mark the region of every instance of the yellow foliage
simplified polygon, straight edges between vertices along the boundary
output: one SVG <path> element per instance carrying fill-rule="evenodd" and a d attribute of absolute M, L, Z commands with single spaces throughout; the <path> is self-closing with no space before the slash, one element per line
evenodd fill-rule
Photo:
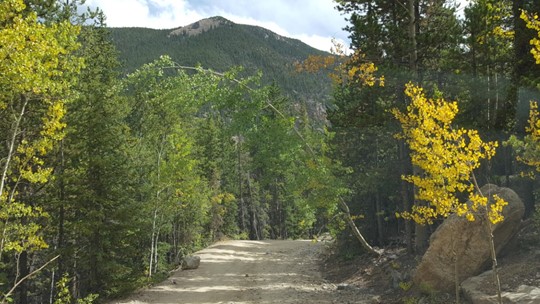
<path fill-rule="evenodd" d="M 296 72 L 300 73 L 301 72 L 316 73 L 322 69 L 328 69 L 333 67 L 337 60 L 336 56 L 309 55 L 308 58 L 301 63 L 296 63 L 295 66 Z"/>
<path fill-rule="evenodd" d="M 504 218 L 502 215 L 503 208 L 509 203 L 505 201 L 505 200 L 496 195 L 494 195 L 494 199 L 495 201 L 490 207 L 488 214 L 488 218 L 491 222 L 495 224 L 504 220 Z"/>
<path fill-rule="evenodd" d="M 376 76 L 378 69 L 373 62 L 366 61 L 364 54 L 357 50 L 351 55 L 347 55 L 342 46 L 334 41 L 334 47 L 332 51 L 332 55 L 327 56 L 311 55 L 304 61 L 295 65 L 296 72 L 301 72 L 316 73 L 322 70 L 329 70 L 329 76 L 337 86 L 351 83 L 356 83 L 367 86 L 376 86 L 374 85 L 384 86 L 384 76 Z"/>
<path fill-rule="evenodd" d="M 496 48 L 511 47 L 515 33 L 513 29 L 509 28 L 505 23 L 505 19 L 510 18 L 512 15 L 511 7 L 506 1 L 492 0 L 485 0 L 479 5 L 484 6 L 485 12 L 484 11 L 485 16 L 482 21 L 484 29 L 475 34 L 477 42 L 482 45 L 491 45 Z"/>
<path fill-rule="evenodd" d="M 494 223 L 502 219 L 502 209 L 504 205 L 501 201 L 488 207 L 488 199 L 476 193 L 475 185 L 471 181 L 473 170 L 479 167 L 481 159 L 490 159 L 495 153 L 497 142 L 483 142 L 476 131 L 453 127 L 452 122 L 458 112 L 457 102 L 449 102 L 443 99 L 431 99 L 426 97 L 422 89 L 410 83 L 406 86 L 405 94 L 412 99 L 405 114 L 396 109 L 392 111 L 401 124 L 403 132 L 397 136 L 406 140 L 410 147 L 412 163 L 420 169 L 423 173 L 416 175 L 403 176 L 404 179 L 414 184 L 417 188 L 416 198 L 427 205 L 414 205 L 411 212 L 404 212 L 399 215 L 421 224 L 431 223 L 437 217 L 446 217 L 453 213 L 463 216 L 472 221 L 477 213 L 482 208 L 489 208 L 490 219 Z M 460 202 L 458 196 L 466 195 L 470 199 L 470 204 Z"/>
<path fill-rule="evenodd" d="M 523 10 L 520 17 L 526 22 L 527 27 L 536 31 L 538 35 L 538 38 L 534 38 L 530 40 L 530 44 L 534 47 L 530 50 L 535 59 L 537 64 L 540 64 L 540 19 L 538 15 L 537 14 L 531 15 L 527 14 L 527 12 Z"/>
<path fill-rule="evenodd" d="M 2 0 L 0 4 L 0 105 L 2 125 L 1 135 L 8 145 L 7 155 L 0 155 L 3 174 L 0 179 L 0 212 L 1 228 L 4 232 L 0 248 L 0 255 L 7 251 L 20 251 L 47 247 L 38 232 L 40 228 L 36 220 L 47 215 L 39 208 L 30 206 L 18 201 L 19 193 L 16 186 L 23 182 L 27 185 L 48 182 L 53 169 L 46 164 L 46 155 L 51 152 L 57 142 L 63 138 L 65 103 L 73 94 L 71 90 L 83 65 L 82 59 L 73 54 L 79 47 L 77 40 L 80 28 L 67 22 L 45 23 L 39 21 L 36 13 L 25 11 L 24 0 Z M 20 195 L 28 196 L 27 192 Z"/>
<path fill-rule="evenodd" d="M 535 168 L 536 171 L 540 172 L 540 120 L 539 118 L 540 114 L 538 110 L 538 106 L 536 102 L 531 101 L 529 114 L 528 125 L 526 129 L 527 134 L 523 140 L 518 140 L 516 136 L 512 136 L 508 142 L 509 144 L 513 145 L 518 153 L 517 160 Z M 529 176 L 534 177 L 534 176 L 531 172 Z"/>
<path fill-rule="evenodd" d="M 518 153 L 517 160 L 535 168 L 536 172 L 540 172 L 540 114 L 538 110 L 538 104 L 531 100 L 529 114 L 528 125 L 526 128 L 527 135 L 523 140 L 519 140 L 516 136 L 511 136 L 507 143 L 515 147 Z M 538 37 L 530 40 L 532 47 L 531 52 L 535 59 L 537 64 L 540 64 L 540 17 L 536 14 L 532 15 L 527 13 L 527 12 L 523 10 L 520 17 L 526 22 L 527 27 L 536 31 Z M 534 177 L 531 171 L 528 176 Z"/>

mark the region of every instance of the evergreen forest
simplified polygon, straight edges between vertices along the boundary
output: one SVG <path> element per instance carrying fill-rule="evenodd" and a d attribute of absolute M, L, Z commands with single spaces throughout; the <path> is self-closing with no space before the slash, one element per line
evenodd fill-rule
<path fill-rule="evenodd" d="M 164 30 L 108 28 L 102 11 L 82 10 L 84 0 L 2 0 L 0 10 L 0 303 L 99 303 L 128 294 L 138 288 L 163 280 L 183 257 L 222 239 L 314 239 L 327 232 L 337 239 L 340 255 L 351 256 L 391 246 L 404 247 L 410 254 L 423 255 L 430 235 L 445 216 L 455 213 L 474 221 L 479 209 L 486 208 L 493 223 L 499 221 L 504 201 L 490 207 L 474 193 L 474 184 L 493 183 L 515 189 L 526 205 L 526 215 L 540 228 L 540 212 L 535 199 L 540 186 L 534 178 L 540 170 L 540 120 L 535 100 L 540 102 L 540 1 L 474 0 L 458 14 L 457 4 L 450 0 L 334 0 L 337 9 L 347 17 L 351 46 L 336 46 L 333 54 L 311 50 L 297 41 L 259 39 L 271 31 L 234 25 L 212 29 L 204 36 L 169 38 Z M 171 53 L 157 53 L 150 45 L 172 44 Z M 130 46 L 136 39 L 148 51 Z M 235 45 L 246 52 L 230 54 Z M 470 198 L 475 208 L 461 202 Z M 219 43 L 219 49 L 208 48 L 213 43 Z M 247 52 L 254 47 L 262 52 Z"/>

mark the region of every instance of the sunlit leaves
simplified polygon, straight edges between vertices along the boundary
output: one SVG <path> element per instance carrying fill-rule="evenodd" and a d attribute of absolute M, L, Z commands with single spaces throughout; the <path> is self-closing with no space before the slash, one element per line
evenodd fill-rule
<path fill-rule="evenodd" d="M 0 181 L 0 216 L 2 220 L 4 232 L 2 242 L 4 246 L 0 253 L 43 248 L 45 245 L 38 233 L 39 227 L 34 221 L 46 214 L 32 203 L 27 202 L 31 198 L 31 185 L 47 183 L 53 168 L 46 161 L 46 156 L 63 136 L 65 103 L 72 95 L 70 90 L 77 80 L 76 76 L 82 66 L 82 60 L 72 54 L 78 49 L 77 36 L 80 29 L 67 22 L 45 24 L 39 21 L 35 13 L 24 11 L 25 5 L 22 0 L 7 0 L 0 3 L 0 40 L 3 44 L 0 48 L 0 85 L 1 139 L 9 145 L 0 151 L 2 170 L 3 174 Z M 30 193 L 20 193 L 18 188 L 21 183 L 26 183 L 25 191 Z M 25 197 L 25 202 L 21 202 L 20 196 Z"/>
<path fill-rule="evenodd" d="M 12 202 L 0 210 L 0 219 L 3 222 L 10 222 L 10 224 L 4 226 L 4 237 L 2 251 L 4 252 L 15 251 L 13 252 L 31 251 L 48 247 L 47 245 L 40 235 L 41 226 L 33 221 L 47 215 L 41 208 L 29 206 L 21 203 Z M 23 224 L 20 220 L 24 218 L 27 222 Z"/>
<path fill-rule="evenodd" d="M 527 27 L 534 30 L 538 33 L 538 37 L 530 40 L 530 44 L 534 47 L 530 50 L 535 59 L 537 64 L 540 64 L 540 20 L 538 15 L 537 14 L 531 15 L 524 11 L 522 11 L 521 16 L 521 17 L 526 23 Z"/>
<path fill-rule="evenodd" d="M 530 101 L 530 110 L 529 114 L 528 125 L 526 128 L 527 135 L 521 140 L 514 135 L 513 134 L 505 144 L 511 145 L 517 151 L 517 160 L 534 168 L 538 172 L 540 172 L 540 114 L 538 110 L 538 106 L 536 102 Z M 530 172 L 531 177 L 534 175 Z"/>
<path fill-rule="evenodd" d="M 0 50 L 0 70 L 2 74 L 0 81 L 0 101 L 5 102 L 16 97 L 21 93 L 33 96 L 63 94 L 68 86 L 73 84 L 76 79 L 67 77 L 80 69 L 81 63 L 79 59 L 69 57 L 71 53 L 79 47 L 76 38 L 80 28 L 66 22 L 47 25 L 38 22 L 37 17 L 33 12 L 24 17 L 21 12 L 24 7 L 23 1 L 15 0 L 7 0 L 0 3 L 0 20 L 3 25 L 0 31 L 0 39 L 3 44 Z"/>
<path fill-rule="evenodd" d="M 509 27 L 509 20 L 512 15 L 511 8 L 511 2 L 506 0 L 480 0 L 465 9 L 465 14 L 470 18 L 468 19 L 477 18 L 474 20 L 467 21 L 476 26 L 475 30 L 475 42 L 481 45 L 487 45 L 491 47 L 508 47 L 511 45 L 514 35 L 514 30 Z"/>
<path fill-rule="evenodd" d="M 479 211 L 483 208 L 489 208 L 489 218 L 494 224 L 502 220 L 502 208 L 505 204 L 504 200 L 496 199 L 494 204 L 488 206 L 488 198 L 477 193 L 476 185 L 472 181 L 473 171 L 480 166 L 481 160 L 493 158 L 497 142 L 483 142 L 477 131 L 453 127 L 452 123 L 458 111 L 457 102 L 446 102 L 443 98 L 435 99 L 427 98 L 422 88 L 408 83 L 405 92 L 412 100 L 405 113 L 394 109 L 393 114 L 401 123 L 403 131 L 399 136 L 407 141 L 410 147 L 412 163 L 422 170 L 420 174 L 406 176 L 402 177 L 416 186 L 418 190 L 415 198 L 428 204 L 413 206 L 412 212 L 405 212 L 400 215 L 422 224 L 429 223 L 439 217 L 446 217 L 453 213 L 463 216 L 470 220 L 474 220 Z M 467 196 L 471 203 L 464 203 L 459 200 L 463 196 Z"/>
<path fill-rule="evenodd" d="M 521 140 L 514 135 L 513 134 L 505 144 L 511 145 L 517 151 L 517 160 L 534 168 L 538 172 L 540 172 L 540 114 L 537 102 L 531 101 L 529 115 L 528 124 L 525 129 L 528 134 Z M 523 10 L 520 17 L 526 22 L 528 28 L 535 30 L 538 34 L 538 38 L 533 38 L 530 42 L 532 46 L 531 52 L 535 59 L 537 64 L 540 64 L 540 20 L 537 14 L 532 15 L 527 13 L 527 12 Z M 535 175 L 531 172 L 528 174 L 532 177 Z"/>
<path fill-rule="evenodd" d="M 335 84 L 339 86 L 354 83 L 370 87 L 377 85 L 384 86 L 385 78 L 377 75 L 378 67 L 372 62 L 366 60 L 365 55 L 361 51 L 357 50 L 351 55 L 347 55 L 342 45 L 339 44 L 334 41 L 335 46 L 332 50 L 332 55 L 325 56 L 315 55 L 310 55 L 305 61 L 296 64 L 296 71 L 301 72 L 316 73 L 322 70 L 329 71 L 329 76 Z"/>

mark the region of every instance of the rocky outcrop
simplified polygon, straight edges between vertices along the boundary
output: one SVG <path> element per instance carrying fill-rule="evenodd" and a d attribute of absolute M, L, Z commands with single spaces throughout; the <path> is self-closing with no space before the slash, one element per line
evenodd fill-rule
<path fill-rule="evenodd" d="M 498 304 L 497 296 L 486 294 L 481 291 L 486 282 L 493 280 L 493 271 L 487 271 L 478 276 L 469 278 L 463 282 L 461 286 L 464 297 L 472 304 Z M 503 292 L 501 296 L 504 304 L 536 304 L 540 303 L 540 288 L 526 285 L 520 285 L 515 291 L 509 292 Z"/>
<path fill-rule="evenodd" d="M 470 277 L 477 275 L 486 269 L 491 264 L 489 240 L 486 229 L 486 224 L 478 216 L 476 221 L 471 222 L 464 218 L 453 215 L 445 220 L 437 229 L 430 238 L 430 245 L 416 271 L 413 280 L 417 286 L 423 285 L 426 287 L 441 291 L 450 291 L 454 289 L 456 278 L 459 283 Z M 496 251 L 499 252 L 510 240 L 518 232 L 524 212 L 524 205 L 515 192 L 510 189 L 489 184 L 481 188 L 483 194 L 491 198 L 495 194 L 507 201 L 508 205 L 503 209 L 504 221 L 492 226 L 495 241 Z"/>
<path fill-rule="evenodd" d="M 181 269 L 184 270 L 196 269 L 199 267 L 201 258 L 198 256 L 187 256 L 182 259 Z"/>
<path fill-rule="evenodd" d="M 183 35 L 192 36 L 196 36 L 208 31 L 214 28 L 225 25 L 229 25 L 230 26 L 234 24 L 230 21 L 222 17 L 216 17 L 212 17 L 201 20 L 183 27 L 180 27 L 171 31 L 168 36 L 175 36 L 175 35 L 179 36 Z"/>

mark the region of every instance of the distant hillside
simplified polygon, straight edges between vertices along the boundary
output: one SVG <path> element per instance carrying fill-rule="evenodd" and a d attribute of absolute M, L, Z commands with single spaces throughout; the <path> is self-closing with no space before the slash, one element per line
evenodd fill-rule
<path fill-rule="evenodd" d="M 120 58 L 124 65 L 124 72 L 130 72 L 162 55 L 166 54 L 181 65 L 194 66 L 198 64 L 219 71 L 225 71 L 234 66 L 244 66 L 247 73 L 253 74 L 260 69 L 263 73 L 263 82 L 268 83 L 275 83 L 281 87 L 285 93 L 292 97 L 323 102 L 327 99 L 330 89 L 330 84 L 324 73 L 317 75 L 295 74 L 293 66 L 294 62 L 303 60 L 313 54 L 326 55 L 328 54 L 313 48 L 298 40 L 283 37 L 261 27 L 236 24 L 222 17 L 211 17 L 178 29 L 160 30 L 141 28 L 111 28 L 113 40 L 120 53 Z"/>

